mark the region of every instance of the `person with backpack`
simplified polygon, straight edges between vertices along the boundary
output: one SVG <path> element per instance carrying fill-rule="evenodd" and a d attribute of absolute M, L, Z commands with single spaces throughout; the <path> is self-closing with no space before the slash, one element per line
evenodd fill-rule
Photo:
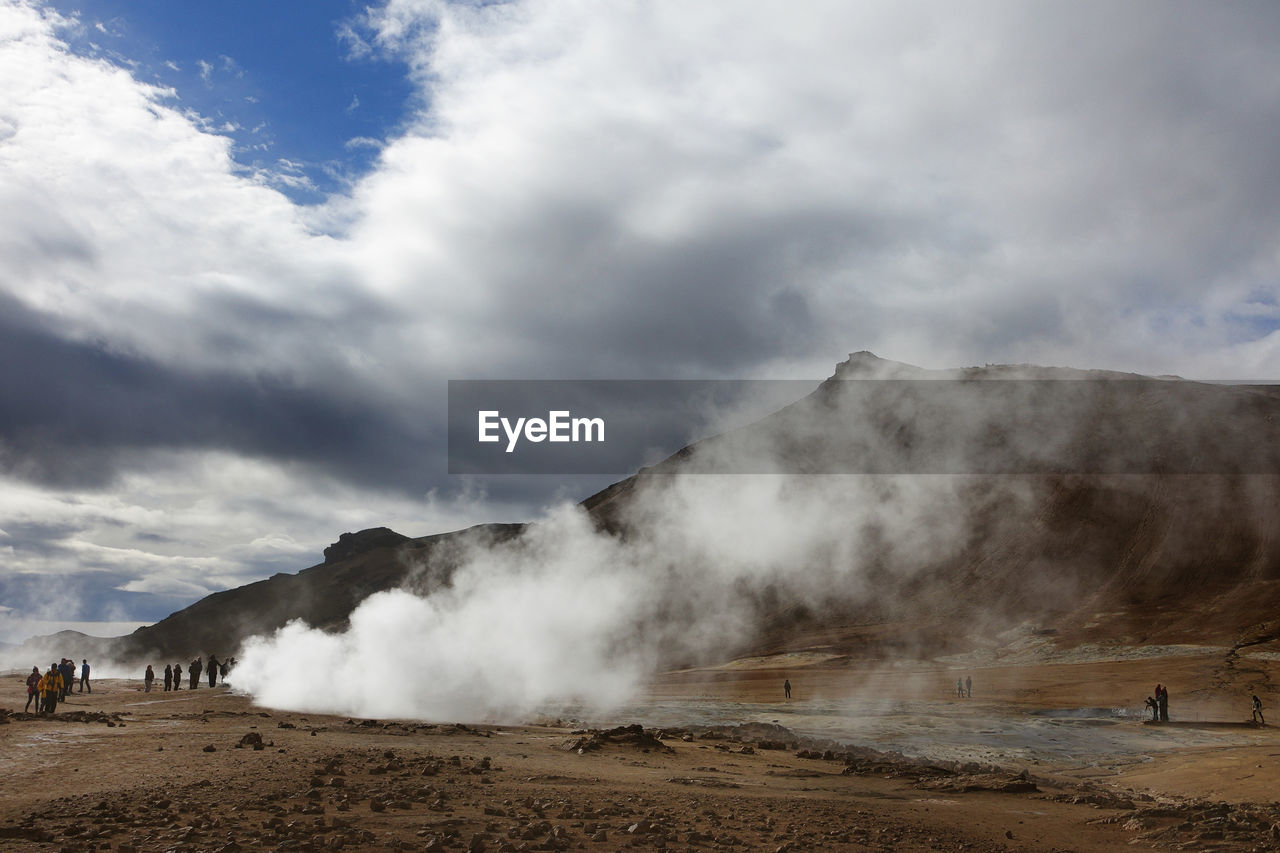
<path fill-rule="evenodd" d="M 28 712 L 33 700 L 34 700 L 37 708 L 37 713 L 39 713 L 41 705 L 39 690 L 39 685 L 41 676 L 37 666 L 33 666 L 32 672 L 28 675 L 26 680 L 27 690 L 27 701 L 24 709 L 24 713 Z"/>

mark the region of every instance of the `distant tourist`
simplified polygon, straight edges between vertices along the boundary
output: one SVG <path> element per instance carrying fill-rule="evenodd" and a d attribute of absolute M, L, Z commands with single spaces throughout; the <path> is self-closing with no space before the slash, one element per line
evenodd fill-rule
<path fill-rule="evenodd" d="M 963 679 L 958 678 L 956 684 L 956 696 L 963 698 L 964 696 L 964 688 Z"/>
<path fill-rule="evenodd" d="M 181 689 L 181 687 L 183 672 L 182 668 L 180 664 L 174 664 L 173 670 L 174 684 L 173 689 L 176 691 Z"/>
<path fill-rule="evenodd" d="M 230 660 L 225 660 L 220 663 L 220 676 L 223 683 L 225 684 L 230 668 Z"/>
<path fill-rule="evenodd" d="M 1144 705 L 1151 709 L 1152 716 L 1150 721 L 1159 722 L 1158 707 L 1158 702 L 1154 697 L 1148 696 Z"/>
<path fill-rule="evenodd" d="M 34 699 L 38 714 L 40 710 L 41 704 L 39 687 L 41 675 L 37 666 L 33 666 L 32 672 L 28 675 L 26 680 L 27 688 L 27 701 L 24 709 L 24 713 L 28 711 Z"/>
<path fill-rule="evenodd" d="M 150 692 L 155 678 L 155 676 L 152 665 L 147 665 L 144 677 L 144 692 Z"/>
<path fill-rule="evenodd" d="M 173 669 L 172 665 L 166 665 L 164 672 L 164 691 L 169 693 L 172 689 L 173 679 Z"/>
<path fill-rule="evenodd" d="M 967 676 L 965 678 L 965 692 L 966 698 L 971 698 L 972 692 L 971 694 L 972 682 L 971 677 Z"/>
<path fill-rule="evenodd" d="M 79 687 L 79 692 L 92 692 L 89 680 L 90 674 L 90 667 L 86 659 L 82 659 L 81 673 Z"/>
<path fill-rule="evenodd" d="M 59 701 L 65 701 L 67 695 L 71 690 L 74 683 L 75 673 L 75 669 L 73 661 L 69 659 L 63 658 L 59 668 L 59 672 L 62 677 L 63 682 L 61 692 L 59 697 Z"/>
<path fill-rule="evenodd" d="M 1155 698 L 1158 704 L 1159 718 L 1161 722 L 1169 722 L 1168 707 L 1168 689 L 1159 683 L 1156 687 Z"/>
<path fill-rule="evenodd" d="M 61 675 L 56 664 L 51 663 L 49 669 L 42 678 L 39 687 L 43 701 L 41 712 L 51 714 L 55 712 L 64 683 Z"/>
<path fill-rule="evenodd" d="M 203 669 L 203 665 L 200 656 L 190 663 L 189 669 L 190 683 L 190 689 L 198 689 L 200 676 Z"/>
<path fill-rule="evenodd" d="M 1252 704 L 1253 720 L 1262 724 L 1265 725 L 1265 719 L 1262 713 L 1262 704 L 1260 698 L 1256 695 L 1252 695 Z"/>
<path fill-rule="evenodd" d="M 783 688 L 784 686 L 784 699 L 791 699 L 791 686 L 789 680 L 785 678 Z"/>
<path fill-rule="evenodd" d="M 209 688 L 215 687 L 217 678 L 219 673 L 219 663 L 215 656 L 211 654 L 207 668 Z"/>

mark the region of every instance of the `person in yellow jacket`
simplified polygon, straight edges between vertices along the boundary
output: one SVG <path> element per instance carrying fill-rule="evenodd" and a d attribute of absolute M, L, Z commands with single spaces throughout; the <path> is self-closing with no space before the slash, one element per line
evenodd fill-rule
<path fill-rule="evenodd" d="M 65 685 L 61 674 L 58 669 L 56 664 L 51 664 L 49 669 L 41 679 L 39 686 L 40 692 L 44 699 L 41 709 L 42 713 L 54 713 L 58 702 L 58 698 Z"/>

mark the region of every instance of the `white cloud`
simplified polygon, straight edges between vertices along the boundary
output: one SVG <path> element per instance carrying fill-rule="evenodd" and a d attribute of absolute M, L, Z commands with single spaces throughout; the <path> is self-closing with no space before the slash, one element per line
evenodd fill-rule
<path fill-rule="evenodd" d="M 354 137 L 346 141 L 345 147 L 349 149 L 367 148 L 376 149 L 381 149 L 385 144 L 383 141 L 369 137 L 360 136 Z"/>

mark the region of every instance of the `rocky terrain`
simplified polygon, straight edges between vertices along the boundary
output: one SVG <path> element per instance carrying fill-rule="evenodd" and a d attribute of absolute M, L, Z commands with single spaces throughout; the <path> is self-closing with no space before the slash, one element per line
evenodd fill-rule
<path fill-rule="evenodd" d="M 578 727 L 561 720 L 518 726 L 443 724 L 298 715 L 259 708 L 225 687 L 175 694 L 142 693 L 138 681 L 101 681 L 93 694 L 75 694 L 52 719 L 12 712 L 0 714 L 0 850 L 121 851 L 351 850 L 372 849 L 487 851 L 652 849 L 768 851 L 847 850 L 1110 850 L 1126 844 L 1142 849 L 1280 850 L 1280 805 L 1244 800 L 1238 791 L 1211 797 L 1153 791 L 1118 775 L 1073 776 L 1071 762 L 1021 767 L 930 759 L 805 736 L 775 722 L 721 725 Z M 0 682 L 0 706 L 21 706 L 20 679 L 13 673 Z M 1179 776 L 1196 776 L 1194 756 L 1175 746 Z M 1263 732 L 1252 753 L 1276 749 L 1276 739 Z"/>

